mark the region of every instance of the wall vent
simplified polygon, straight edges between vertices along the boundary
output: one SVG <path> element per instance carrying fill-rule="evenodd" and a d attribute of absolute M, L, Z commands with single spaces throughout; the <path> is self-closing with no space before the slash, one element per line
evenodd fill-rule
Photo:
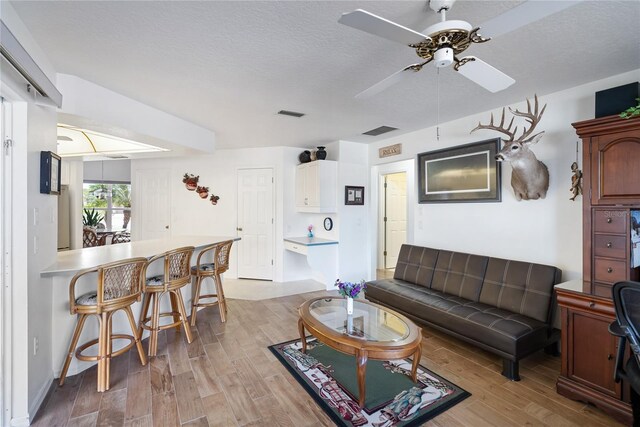
<path fill-rule="evenodd" d="M 280 110 L 277 114 L 295 117 L 299 118 L 305 115 L 306 114 L 292 111 L 284 110 Z"/>
<path fill-rule="evenodd" d="M 397 128 L 386 126 L 380 126 L 380 127 L 373 129 L 363 133 L 363 135 L 376 136 L 393 131 L 393 130 L 397 130 Z"/>

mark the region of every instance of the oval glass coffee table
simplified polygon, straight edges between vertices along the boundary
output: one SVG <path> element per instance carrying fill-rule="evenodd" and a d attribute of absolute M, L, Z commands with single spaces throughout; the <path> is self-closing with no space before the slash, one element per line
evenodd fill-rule
<path fill-rule="evenodd" d="M 298 324 L 302 345 L 302 352 L 306 354 L 306 344 L 305 329 L 321 342 L 336 350 L 356 357 L 357 377 L 359 396 L 359 406 L 363 407 L 365 399 L 365 384 L 366 364 L 368 359 L 381 360 L 393 360 L 405 358 L 413 355 L 411 378 L 415 382 L 421 354 L 421 329 L 405 316 L 383 306 L 360 299 L 354 299 L 353 315 L 347 315 L 346 299 L 339 297 L 321 297 L 307 301 L 298 308 L 299 318 Z"/>

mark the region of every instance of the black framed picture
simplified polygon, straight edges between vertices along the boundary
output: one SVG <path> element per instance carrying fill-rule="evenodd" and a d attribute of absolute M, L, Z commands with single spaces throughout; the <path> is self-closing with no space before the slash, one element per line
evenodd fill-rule
<path fill-rule="evenodd" d="M 419 193 L 418 198 L 420 203 L 467 202 L 501 202 L 501 164 L 494 159 L 500 148 L 500 138 L 495 138 L 474 143 L 433 151 L 422 153 L 417 156 L 418 164 Z"/>
<path fill-rule="evenodd" d="M 59 195 L 60 193 L 61 169 L 61 157 L 50 151 L 41 151 L 40 183 L 40 193 Z"/>
<path fill-rule="evenodd" d="M 364 205 L 364 192 L 365 188 L 362 186 L 345 186 L 345 205 Z"/>

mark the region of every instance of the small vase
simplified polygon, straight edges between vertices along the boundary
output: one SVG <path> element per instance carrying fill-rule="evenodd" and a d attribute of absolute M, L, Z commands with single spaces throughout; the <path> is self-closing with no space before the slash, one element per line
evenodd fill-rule
<path fill-rule="evenodd" d="M 316 152 L 315 151 L 316 159 L 319 160 L 325 160 L 327 156 L 327 153 L 324 146 L 318 146 Z"/>
<path fill-rule="evenodd" d="M 313 232 L 311 231 L 308 232 L 308 237 L 311 238 L 315 237 L 314 236 Z"/>
<path fill-rule="evenodd" d="M 300 163 L 307 163 L 311 161 L 311 152 L 308 150 L 304 150 L 301 154 L 300 152 L 299 159 Z"/>
<path fill-rule="evenodd" d="M 349 297 L 346 298 L 347 304 L 347 313 L 348 315 L 352 315 L 353 313 L 353 298 Z"/>

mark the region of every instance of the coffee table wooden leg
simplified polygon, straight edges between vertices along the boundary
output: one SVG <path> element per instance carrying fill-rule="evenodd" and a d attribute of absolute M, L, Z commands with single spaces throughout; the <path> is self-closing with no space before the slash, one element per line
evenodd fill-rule
<path fill-rule="evenodd" d="M 361 350 L 356 354 L 357 366 L 357 377 L 359 393 L 359 406 L 360 408 L 364 407 L 365 399 L 365 387 L 366 371 L 366 367 L 368 356 L 366 351 Z"/>
<path fill-rule="evenodd" d="M 420 362 L 421 354 L 421 345 L 417 345 L 416 351 L 413 356 L 413 361 L 412 366 L 411 377 L 413 382 L 417 382 L 417 370 Z"/>
<path fill-rule="evenodd" d="M 306 340 L 304 328 L 304 324 L 301 318 L 298 321 L 298 326 L 301 340 L 302 348 L 302 353 L 306 353 L 306 349 L 307 345 Z"/>

